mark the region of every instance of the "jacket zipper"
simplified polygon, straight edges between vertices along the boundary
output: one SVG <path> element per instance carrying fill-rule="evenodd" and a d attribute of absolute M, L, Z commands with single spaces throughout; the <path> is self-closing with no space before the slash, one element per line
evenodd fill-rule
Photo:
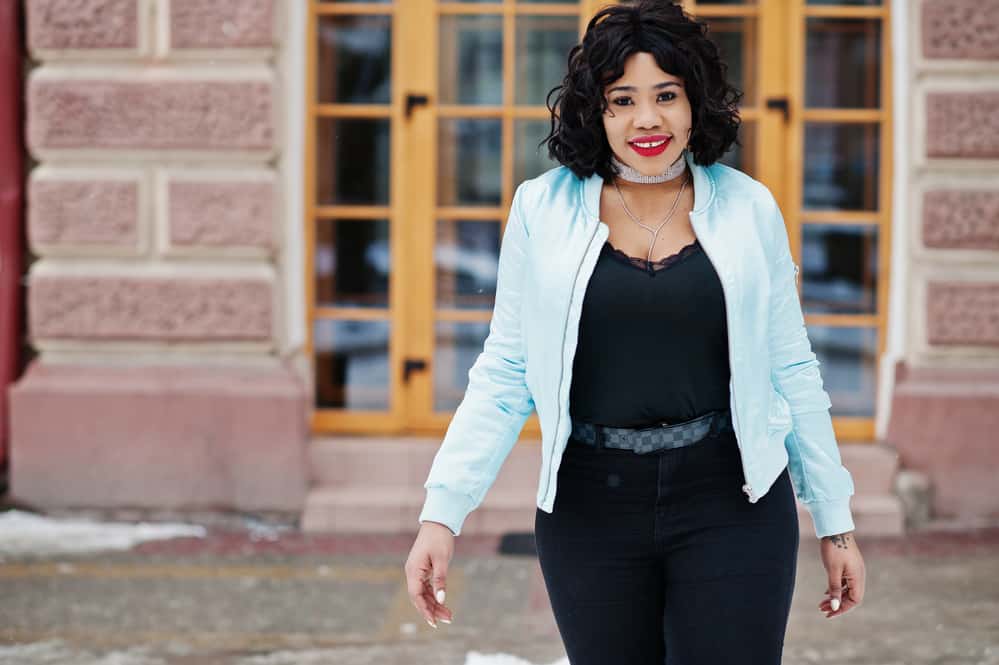
<path fill-rule="evenodd" d="M 736 389 L 734 381 L 735 376 L 733 358 L 733 335 L 727 335 L 728 341 L 730 371 L 732 376 L 732 389 L 731 393 L 732 401 L 732 413 L 733 427 L 735 431 L 737 440 L 739 440 L 739 431 L 737 413 Z M 725 289 L 725 280 L 722 278 L 721 283 L 726 304 L 727 322 L 729 317 L 733 315 L 730 305 L 730 298 Z M 742 484 L 742 490 L 749 498 L 749 503 L 754 503 L 758 499 L 753 495 L 753 490 L 750 483 Z M 715 268 L 717 273 L 718 267 L 714 259 L 704 243 L 701 243 L 702 247 Z M 743 471 L 744 478 L 748 480 L 748 475 L 746 471 L 745 461 L 742 454 L 740 445 L 740 461 Z M 692 222 L 694 217 L 692 211 L 689 215 Z M 728 330 L 732 330 L 731 325 Z"/>
<path fill-rule="evenodd" d="M 600 228 L 600 224 L 598 220 L 581 259 L 576 269 L 570 292 L 570 296 L 565 319 L 561 344 L 560 363 L 560 378 L 556 396 L 559 403 L 564 379 L 565 352 L 565 343 L 571 311 L 573 301 L 580 271 L 590 252 L 593 240 Z M 545 494 L 542 502 L 546 501 L 550 490 L 551 469 L 554 462 L 554 449 L 547 468 L 545 483 Z M 561 419 L 562 408 L 560 402 L 554 432 L 554 439 L 557 440 L 558 429 Z"/>

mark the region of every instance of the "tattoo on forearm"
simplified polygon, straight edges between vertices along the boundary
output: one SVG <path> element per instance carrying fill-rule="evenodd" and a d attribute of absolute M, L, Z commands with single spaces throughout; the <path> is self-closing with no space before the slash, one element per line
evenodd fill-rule
<path fill-rule="evenodd" d="M 824 536 L 823 539 L 832 542 L 839 548 L 844 549 L 848 549 L 848 544 L 851 537 L 849 532 L 846 533 Z"/>

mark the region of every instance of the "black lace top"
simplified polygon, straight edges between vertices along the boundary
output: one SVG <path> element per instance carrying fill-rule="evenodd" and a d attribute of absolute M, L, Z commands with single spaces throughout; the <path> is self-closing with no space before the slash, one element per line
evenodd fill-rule
<path fill-rule="evenodd" d="M 671 256 L 652 262 L 626 254 L 607 242 L 603 247 L 585 293 L 570 389 L 570 414 L 573 420 L 608 425 L 635 427 L 687 420 L 712 410 L 728 408 L 730 375 L 725 301 L 720 280 L 697 239 Z"/>

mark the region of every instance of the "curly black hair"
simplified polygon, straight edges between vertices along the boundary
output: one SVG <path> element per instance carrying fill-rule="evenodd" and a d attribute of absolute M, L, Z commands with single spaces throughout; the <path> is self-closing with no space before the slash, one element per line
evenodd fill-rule
<path fill-rule="evenodd" d="M 547 144 L 549 157 L 568 167 L 580 178 L 587 178 L 596 172 L 608 183 L 617 174 L 610 160 L 612 155 L 601 118 L 609 105 L 603 91 L 605 86 L 623 76 L 625 61 L 636 52 L 650 53 L 663 71 L 682 78 L 691 107 L 692 128 L 689 146 L 694 162 L 700 165 L 708 165 L 720 159 L 738 140 L 740 121 L 737 105 L 744 93 L 726 80 L 727 64 L 721 60 L 717 46 L 707 36 L 708 24 L 693 19 L 677 4 L 668 0 L 635 0 L 601 9 L 590 19 L 581 43 L 573 46 L 568 55 L 568 71 L 561 84 L 552 89 L 546 97 L 546 105 L 551 115 L 551 132 L 538 145 Z"/>

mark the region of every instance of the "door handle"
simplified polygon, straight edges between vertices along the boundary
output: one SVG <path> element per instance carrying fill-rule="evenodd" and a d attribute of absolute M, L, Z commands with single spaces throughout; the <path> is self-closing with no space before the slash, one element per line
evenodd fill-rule
<path fill-rule="evenodd" d="M 772 97 L 766 99 L 766 107 L 769 109 L 777 109 L 783 112 L 785 123 L 789 120 L 790 113 L 789 108 L 789 103 L 787 97 Z"/>
<path fill-rule="evenodd" d="M 410 118 L 413 110 L 416 106 L 426 106 L 429 102 L 429 95 L 410 93 L 406 95 L 405 110 L 405 116 L 408 120 Z"/>
<path fill-rule="evenodd" d="M 403 375 L 403 382 L 408 383 L 411 374 L 415 371 L 421 371 L 426 369 L 427 365 L 426 360 L 419 358 L 404 358 Z"/>

